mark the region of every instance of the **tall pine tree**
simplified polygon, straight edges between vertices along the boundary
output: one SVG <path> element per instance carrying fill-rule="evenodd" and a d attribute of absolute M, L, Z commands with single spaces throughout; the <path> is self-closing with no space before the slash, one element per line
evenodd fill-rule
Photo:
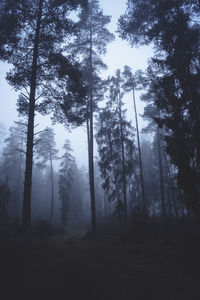
<path fill-rule="evenodd" d="M 70 144 L 68 140 L 66 140 L 63 149 L 64 147 L 65 152 L 61 158 L 62 159 L 60 164 L 59 175 L 59 194 L 61 202 L 61 221 L 63 226 L 65 226 L 67 222 L 67 213 L 68 213 L 70 197 L 72 184 L 73 178 L 73 169 L 75 162 L 75 160 L 71 153 L 72 151 Z"/>
<path fill-rule="evenodd" d="M 127 217 L 127 187 L 129 182 L 131 184 L 134 179 L 134 155 L 135 147 L 133 141 L 133 129 L 130 123 L 126 119 L 125 109 L 123 111 L 123 106 L 122 97 L 123 99 L 122 84 L 123 81 L 119 70 L 117 70 L 115 78 L 114 75 L 110 80 L 109 99 L 104 109 L 102 109 L 99 115 L 98 132 L 96 137 L 98 146 L 98 150 L 100 158 L 99 162 L 101 174 L 103 181 L 103 187 L 108 196 L 109 200 L 112 201 L 117 200 L 117 210 L 123 212 L 124 228 L 126 227 Z"/>
<path fill-rule="evenodd" d="M 63 46 L 67 39 L 71 37 L 75 30 L 75 23 L 70 17 L 70 12 L 75 12 L 87 1 L 72 1 L 74 0 L 64 1 L 55 0 L 53 1 L 37 0 L 31 1 L 25 0 L 17 1 L 9 0 L 2 3 L 2 9 L 0 17 L 0 23 L 5 24 L 7 17 L 10 22 L 8 26 L 1 27 L 2 39 L 3 43 L 1 46 L 1 57 L 13 65 L 13 69 L 8 73 L 7 78 L 10 84 L 14 86 L 16 90 L 22 91 L 18 103 L 20 112 L 24 112 L 28 115 L 27 132 L 27 138 L 26 161 L 24 190 L 23 213 L 23 225 L 25 233 L 29 233 L 31 222 L 31 196 L 32 174 L 33 155 L 34 139 L 34 122 L 35 112 L 38 110 L 44 113 L 49 103 L 48 99 L 52 100 L 52 95 L 54 91 L 54 82 L 56 78 L 65 78 L 65 81 L 72 81 L 77 83 L 78 89 L 80 86 L 80 75 L 76 70 L 72 56 L 63 56 Z M 66 87 L 71 88 L 70 96 L 74 95 L 74 85 L 69 83 Z M 72 107 L 68 105 L 69 112 Z M 65 94 L 70 93 L 66 89 Z M 65 114 L 67 109 L 65 105 Z"/>
<path fill-rule="evenodd" d="M 106 67 L 101 58 L 101 55 L 106 53 L 106 45 L 114 39 L 114 35 L 110 33 L 106 27 L 110 21 L 110 16 L 104 16 L 102 9 L 100 9 L 98 0 L 90 0 L 87 7 L 81 12 L 80 16 L 79 29 L 77 37 L 70 46 L 74 53 L 81 59 L 84 77 L 88 88 L 87 115 L 87 123 L 88 145 L 89 171 L 90 192 L 91 198 L 91 230 L 94 235 L 96 231 L 96 221 L 95 198 L 94 169 L 93 148 L 94 148 L 93 143 L 93 115 L 96 108 L 97 101 L 102 97 L 101 92 L 102 87 L 99 80 L 98 74 L 101 69 Z"/>

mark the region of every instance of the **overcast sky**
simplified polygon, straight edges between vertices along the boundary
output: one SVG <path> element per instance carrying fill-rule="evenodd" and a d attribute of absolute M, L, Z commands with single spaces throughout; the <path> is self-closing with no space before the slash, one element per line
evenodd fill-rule
<path fill-rule="evenodd" d="M 107 53 L 103 61 L 108 65 L 108 70 L 103 73 L 103 77 L 107 77 L 109 75 L 113 75 L 116 69 L 123 69 L 124 65 L 129 65 L 135 72 L 138 68 L 144 70 L 147 66 L 147 60 L 152 54 L 151 49 L 147 47 L 135 48 L 131 48 L 127 41 L 124 41 L 119 38 L 116 33 L 117 27 L 117 21 L 120 15 L 124 13 L 126 8 L 126 1 L 106 0 L 100 0 L 100 6 L 103 8 L 104 14 L 112 16 L 112 22 L 108 25 L 109 30 L 116 34 L 116 40 L 107 46 Z M 13 89 L 6 81 L 5 78 L 6 72 L 11 68 L 6 64 L 0 62 L 0 97 L 1 101 L 0 122 L 3 122 L 7 128 L 13 125 L 14 120 L 18 120 L 18 115 L 16 108 L 17 93 Z M 75 129 L 71 134 L 61 125 L 57 125 L 53 127 L 56 134 L 56 139 L 57 147 L 61 148 L 64 144 L 65 139 L 70 139 L 73 150 L 79 166 L 83 165 L 87 166 L 87 147 L 86 130 L 83 128 Z M 49 117 L 37 116 L 36 117 L 36 123 L 40 123 L 39 130 L 41 130 L 50 125 Z M 131 94 L 126 97 L 126 102 L 128 103 L 129 117 L 134 116 L 133 111 Z M 139 95 L 136 95 L 136 98 L 139 114 L 142 113 L 144 104 L 139 99 Z M 139 119 L 140 127 L 141 127 L 143 123 L 140 117 Z"/>

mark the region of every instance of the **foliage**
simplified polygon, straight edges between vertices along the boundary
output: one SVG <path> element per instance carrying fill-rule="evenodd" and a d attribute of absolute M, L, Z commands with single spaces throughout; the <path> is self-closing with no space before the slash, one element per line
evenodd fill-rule
<path fill-rule="evenodd" d="M 125 110 L 122 110 L 123 103 L 122 102 L 122 92 L 120 91 L 122 82 L 120 82 L 121 79 L 119 70 L 118 70 L 115 77 L 110 78 L 109 93 L 108 100 L 105 107 L 99 112 L 98 129 L 96 137 L 100 159 L 99 162 L 100 170 L 103 182 L 102 186 L 107 194 L 110 201 L 118 201 L 117 206 L 121 211 L 123 203 L 122 202 L 124 189 L 123 182 L 125 174 L 126 183 L 132 184 L 134 175 L 134 154 L 135 148 L 133 142 L 133 132 L 134 130 L 130 123 L 126 119 Z M 122 147 L 124 150 L 124 156 L 125 160 L 123 165 Z"/>
<path fill-rule="evenodd" d="M 183 189 L 185 193 L 188 207 L 198 215 L 200 215 L 199 196 L 200 190 L 199 186 L 200 178 L 200 146 L 199 142 L 200 120 L 199 92 L 200 82 L 199 78 L 200 73 L 199 60 L 200 54 L 199 50 L 200 32 L 200 25 L 198 21 L 199 15 L 199 1 L 176 0 L 164 1 L 137 1 L 139 2 L 128 1 L 127 13 L 119 19 L 119 29 L 122 37 L 126 38 L 130 41 L 132 45 L 139 44 L 148 44 L 153 43 L 155 51 L 155 56 L 151 61 L 146 73 L 146 79 L 149 83 L 145 98 L 153 102 L 160 113 L 155 119 L 159 126 L 163 128 L 165 133 L 166 149 L 171 158 L 172 163 L 177 166 L 179 187 Z"/>
<path fill-rule="evenodd" d="M 103 10 L 99 8 L 99 0 L 91 0 L 85 8 L 81 12 L 79 16 L 80 20 L 78 23 L 78 31 L 76 37 L 69 46 L 82 63 L 82 73 L 84 77 L 84 81 L 88 89 L 86 107 L 88 147 L 89 169 L 90 194 L 91 196 L 91 228 L 94 235 L 96 231 L 96 222 L 95 199 L 95 188 L 93 148 L 93 115 L 97 108 L 97 102 L 103 98 L 103 93 L 104 87 L 98 73 L 101 69 L 106 67 L 101 58 L 101 55 L 106 53 L 106 45 L 113 40 L 114 36 L 109 31 L 106 27 L 110 20 L 110 16 L 103 16 Z"/>
<path fill-rule="evenodd" d="M 7 74 L 7 78 L 10 84 L 17 90 L 22 91 L 18 100 L 18 109 L 20 113 L 27 114 L 29 107 L 30 88 L 32 80 L 32 74 L 33 60 L 37 59 L 36 99 L 35 109 L 44 114 L 48 113 L 52 108 L 52 100 L 57 109 L 54 109 L 54 118 L 58 118 L 63 108 L 65 117 L 69 117 L 69 122 L 81 120 L 77 115 L 73 114 L 72 108 L 73 104 L 72 100 L 77 103 L 76 108 L 79 106 L 85 95 L 84 88 L 81 84 L 81 75 L 79 71 L 79 65 L 74 61 L 73 56 L 68 54 L 67 56 L 63 54 L 63 44 L 73 35 L 76 30 L 76 25 L 70 16 L 70 12 L 79 10 L 81 6 L 86 4 L 86 1 L 61 1 L 55 0 L 47 3 L 46 1 L 32 1 L 30 6 L 30 1 L 15 1 L 9 0 L 2 4 L 1 23 L 8 22 L 8 26 L 1 27 L 2 32 L 3 40 L 2 50 L 3 54 L 2 57 L 13 65 L 13 69 Z M 38 33 L 38 49 L 37 58 L 33 58 L 36 48 L 36 34 Z M 41 4 L 42 9 L 40 21 L 38 18 L 38 11 Z M 55 90 L 55 81 L 58 88 Z M 64 116 L 61 121 L 64 122 Z M 66 105 L 67 99 L 69 103 Z"/>
<path fill-rule="evenodd" d="M 82 62 L 82 67 L 84 71 L 84 77 L 87 83 L 90 79 L 89 71 L 91 67 L 90 64 L 90 57 L 92 54 L 92 72 L 97 72 L 101 69 L 106 67 L 101 58 L 101 55 L 106 53 L 106 47 L 108 43 L 114 40 L 114 35 L 105 27 L 111 22 L 111 17 L 103 15 L 103 10 L 99 6 L 99 0 L 91 0 L 88 5 L 83 9 L 79 15 L 80 20 L 77 24 L 78 30 L 75 38 L 71 44 L 66 48 L 72 49 L 74 54 L 79 57 Z"/>
<path fill-rule="evenodd" d="M 69 37 L 70 39 L 76 29 L 75 23 L 70 14 L 75 13 L 87 2 L 83 0 L 77 1 L 72 0 L 66 1 L 55 0 L 51 1 L 39 0 L 35 0 L 31 2 L 27 0 L 22 0 L 19 2 L 8 0 L 7 2 L 3 2 L 0 22 L 4 23 L 6 16 L 9 12 L 19 25 L 16 30 L 13 42 L 12 30 L 8 32 L 7 27 L 3 29 L 3 38 L 8 33 L 8 38 L 3 39 L 3 43 L 2 58 L 13 65 L 13 69 L 7 74 L 7 79 L 12 86 L 17 90 L 22 91 L 18 102 L 19 112 L 28 115 L 26 161 L 24 188 L 23 213 L 23 228 L 27 235 L 30 233 L 31 219 L 31 185 L 32 179 L 34 124 L 35 112 L 38 111 L 45 114 L 48 112 L 48 108 L 52 108 L 52 102 L 54 102 L 54 115 L 60 116 L 65 100 L 74 96 L 74 101 L 78 99 L 75 107 L 79 106 L 84 99 L 82 90 L 84 89 L 81 83 L 81 75 L 71 55 L 64 54 L 63 46 Z M 72 122 L 72 105 L 65 107 L 65 119 Z M 60 80 L 59 90 L 55 89 L 55 85 Z M 10 5 L 9 9 L 6 8 Z M 55 96 L 55 90 L 57 91 Z"/>
<path fill-rule="evenodd" d="M 26 139 L 25 135 L 24 130 L 26 130 L 26 126 L 22 122 L 24 121 L 20 120 L 21 121 L 14 123 L 16 124 L 9 128 L 9 135 L 5 138 L 4 143 L 5 144 L 2 150 L 1 169 L 1 175 L 7 178 L 7 183 L 9 187 L 10 191 L 10 195 L 8 205 L 8 210 L 9 216 L 19 218 L 20 216 L 21 206 L 22 190 L 23 176 L 25 165 L 25 139 Z"/>
<path fill-rule="evenodd" d="M 25 135 L 24 131 L 27 127 L 25 126 L 20 123 L 16 123 L 16 124 L 10 127 L 9 130 L 9 136 L 5 138 L 4 142 L 5 144 L 2 155 L 3 156 L 2 167 L 2 172 L 6 174 L 6 170 L 10 170 L 10 173 L 14 172 L 14 168 L 15 170 L 19 164 L 21 153 L 25 152 L 24 151 L 24 147 Z"/>
<path fill-rule="evenodd" d="M 41 166 L 45 166 L 48 160 L 51 164 L 52 162 L 52 160 L 56 159 L 58 151 L 56 148 L 56 144 L 54 138 L 55 135 L 52 128 L 48 127 L 46 127 L 45 130 L 40 133 L 39 133 L 38 137 L 35 142 L 36 142 L 35 150 L 36 154 L 36 160 L 37 158 L 40 162 L 41 158 L 43 160 L 39 163 Z"/>
<path fill-rule="evenodd" d="M 63 225 L 66 225 L 68 208 L 70 196 L 71 187 L 73 179 L 73 167 L 75 162 L 74 158 L 71 154 L 72 150 L 70 146 L 70 142 L 66 139 L 63 149 L 65 150 L 64 155 L 60 158 L 62 159 L 60 164 L 59 175 L 59 194 L 61 201 L 61 217 Z"/>

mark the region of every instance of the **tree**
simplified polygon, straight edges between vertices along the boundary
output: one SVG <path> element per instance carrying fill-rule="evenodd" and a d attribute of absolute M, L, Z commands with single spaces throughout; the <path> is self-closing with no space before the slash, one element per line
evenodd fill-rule
<path fill-rule="evenodd" d="M 152 143 L 147 139 L 142 139 L 141 142 L 141 150 L 143 165 L 143 178 L 144 176 L 146 203 L 148 208 L 148 212 L 150 216 L 156 216 L 160 207 L 160 193 L 159 178 L 158 174 L 159 174 L 158 168 L 157 157 L 157 152 L 153 147 Z"/>
<path fill-rule="evenodd" d="M 22 24 L 21 23 L 20 25 L 21 17 L 19 12 L 22 1 L 18 1 L 17 4 L 15 0 L 11 1 L 2 0 L 0 3 L 0 12 L 1 10 L 0 19 L 0 57 L 3 59 L 7 59 L 12 52 L 12 50 L 7 48 L 7 44 L 10 43 L 14 46 L 17 42 L 19 37 L 19 32 L 21 29 Z"/>
<path fill-rule="evenodd" d="M 116 77 L 112 77 L 110 81 L 109 100 L 104 109 L 102 109 L 99 115 L 99 120 L 97 138 L 98 150 L 100 158 L 99 162 L 101 175 L 103 180 L 103 188 L 108 195 L 109 201 L 117 200 L 117 208 L 119 211 L 123 210 L 124 228 L 126 228 L 127 216 L 127 184 L 133 181 L 134 167 L 134 154 L 133 133 L 133 129 L 130 122 L 126 121 L 125 110 L 122 109 L 123 104 L 122 100 L 123 94 L 122 89 L 122 78 L 119 70 L 117 70 Z"/>
<path fill-rule="evenodd" d="M 7 182 L 7 178 L 2 178 L 4 177 L 0 178 L 0 231 L 1 233 L 4 229 L 5 231 L 6 226 L 8 223 L 8 217 L 7 206 L 7 202 L 9 197 L 10 191 Z"/>
<path fill-rule="evenodd" d="M 141 152 L 140 137 L 139 132 L 138 119 L 136 103 L 135 97 L 136 81 L 135 76 L 132 74 L 131 69 L 130 67 L 126 66 L 125 65 L 123 74 L 125 78 L 125 82 L 123 87 L 126 92 L 132 91 L 133 96 L 133 100 L 135 119 L 136 129 L 137 135 L 138 153 L 139 157 L 140 175 L 141 187 L 142 191 L 143 207 L 144 214 L 148 213 L 147 208 L 146 200 L 145 195 L 144 183 L 143 174 L 143 169 Z"/>
<path fill-rule="evenodd" d="M 68 208 L 69 206 L 70 193 L 73 179 L 73 169 L 75 161 L 74 157 L 71 154 L 72 150 L 70 146 L 70 141 L 66 140 L 63 148 L 65 149 L 64 155 L 60 158 L 62 159 L 60 164 L 59 175 L 59 194 L 61 201 L 61 216 L 62 224 L 66 226 Z"/>
<path fill-rule="evenodd" d="M 41 133 L 40 131 L 35 149 L 36 153 L 36 158 L 40 160 L 41 159 L 43 160 L 40 162 L 41 166 L 45 167 L 47 162 L 49 161 L 50 167 L 51 187 L 51 201 L 50 216 L 50 220 L 51 222 L 53 217 L 54 199 L 54 179 L 53 164 L 53 160 L 56 159 L 58 151 L 56 148 L 56 144 L 54 139 L 54 135 L 55 135 L 52 128 L 48 127 L 43 131 Z"/>
<path fill-rule="evenodd" d="M 0 156 L 1 158 L 2 146 L 2 142 L 4 138 L 6 129 L 5 128 L 4 124 L 0 122 Z"/>
<path fill-rule="evenodd" d="M 83 72 L 89 92 L 88 91 L 87 113 L 88 111 L 87 123 L 88 145 L 89 171 L 90 192 L 91 198 L 91 230 L 94 235 L 96 231 L 96 220 L 95 197 L 94 170 L 93 147 L 93 116 L 96 106 L 96 101 L 102 97 L 98 91 L 102 91 L 99 85 L 99 81 L 98 72 L 103 68 L 105 68 L 105 65 L 102 60 L 100 56 L 106 52 L 106 45 L 114 39 L 114 36 L 106 29 L 106 25 L 110 22 L 110 16 L 104 16 L 102 9 L 100 9 L 98 0 L 90 0 L 88 6 L 84 9 L 80 15 L 80 19 L 79 26 L 80 30 L 78 33 L 77 37 L 70 46 L 76 54 L 82 61 Z"/>
<path fill-rule="evenodd" d="M 16 90 L 22 90 L 18 103 L 19 111 L 27 114 L 28 118 L 27 131 L 27 138 L 26 161 L 24 189 L 23 212 L 23 225 L 25 234 L 29 232 L 31 223 L 31 190 L 34 137 L 34 118 L 36 110 L 46 113 L 46 108 L 50 101 L 54 95 L 54 84 L 55 78 L 64 78 L 67 83 L 63 86 L 72 89 L 69 91 L 61 91 L 71 95 L 74 95 L 74 79 L 80 88 L 80 76 L 74 63 L 72 56 L 63 56 L 63 45 L 66 40 L 71 37 L 75 30 L 75 23 L 70 17 L 70 12 L 76 12 L 86 1 L 75 1 L 71 0 L 67 1 L 61 1 L 57 0 L 51 1 L 39 0 L 29 1 L 25 0 L 17 1 L 9 0 L 2 3 L 1 19 L 0 22 L 4 24 L 7 19 L 11 21 L 10 26 L 1 29 L 4 43 L 1 47 L 1 58 L 12 64 L 13 68 L 7 76 L 8 81 L 14 86 Z M 67 108 L 65 105 L 65 116 L 67 116 Z M 68 105 L 69 112 L 72 106 Z M 13 28 L 17 25 L 13 34 Z M 66 97 L 62 100 L 66 102 Z"/>
<path fill-rule="evenodd" d="M 199 15 L 199 1 L 176 0 L 164 1 L 128 1 L 128 6 L 126 14 L 119 19 L 119 29 L 123 38 L 127 38 L 132 44 L 154 44 L 155 56 L 151 61 L 146 73 L 149 84 L 147 88 L 148 97 L 153 102 L 160 112 L 159 116 L 155 118 L 160 128 L 162 127 L 165 133 L 166 149 L 171 158 L 173 164 L 177 167 L 178 171 L 177 175 L 179 187 L 184 190 L 188 207 L 197 215 L 200 216 L 199 201 L 200 163 L 200 148 L 199 139 L 200 121 L 199 89 L 200 83 L 199 76 L 200 72 L 199 61 L 200 48 L 199 50 L 200 26 L 198 21 Z"/>
<path fill-rule="evenodd" d="M 13 217 L 20 219 L 21 215 L 21 198 L 23 197 L 22 193 L 23 173 L 25 166 L 25 141 L 26 137 L 25 136 L 24 129 L 27 127 L 23 125 L 21 120 L 9 128 L 9 136 L 5 138 L 4 142 L 5 144 L 2 153 L 1 171 L 1 175 L 5 178 L 7 178 L 7 183 L 10 189 L 10 199 L 11 203 L 9 203 L 10 212 Z M 14 205 L 14 211 L 12 211 L 11 206 L 12 202 Z"/>

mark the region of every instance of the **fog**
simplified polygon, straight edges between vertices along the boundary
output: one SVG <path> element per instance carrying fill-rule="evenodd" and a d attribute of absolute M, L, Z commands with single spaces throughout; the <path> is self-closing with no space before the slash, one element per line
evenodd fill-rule
<path fill-rule="evenodd" d="M 124 12 L 126 7 L 125 2 L 122 2 L 115 6 L 115 0 L 109 1 L 100 0 L 100 5 L 102 8 L 105 15 L 111 15 L 112 17 L 111 22 L 108 27 L 111 32 L 115 34 L 115 39 L 112 43 L 108 44 L 107 51 L 104 57 L 104 61 L 107 66 L 107 70 L 103 70 L 101 73 L 103 78 L 114 75 L 114 74 L 117 69 L 121 69 L 126 65 L 128 65 L 135 71 L 139 69 L 145 70 L 147 66 L 147 61 L 153 54 L 151 47 L 144 46 L 139 48 L 131 48 L 127 41 L 121 40 L 116 33 L 117 29 L 117 21 L 120 15 Z M 85 125 L 69 131 L 62 124 L 56 124 L 53 126 L 56 136 L 56 141 L 57 147 L 61 152 L 65 138 L 69 139 L 79 166 L 87 166 L 87 139 Z M 19 93 L 14 90 L 7 82 L 5 78 L 7 72 L 12 68 L 6 63 L 0 62 L 0 83 L 2 107 L 0 113 L 0 119 L 7 129 L 18 119 L 18 113 L 16 109 L 16 103 Z M 42 116 L 37 113 L 35 123 L 39 124 L 38 131 L 42 130 L 47 126 L 52 126 L 51 118 Z M 146 124 L 140 115 L 143 113 L 144 103 L 140 101 L 140 96 L 141 92 L 137 92 L 137 103 L 139 118 L 139 122 L 140 130 Z M 134 119 L 132 99 L 132 95 L 130 94 L 126 96 L 126 105 L 128 109 L 128 117 L 134 124 Z M 97 155 L 96 151 L 95 155 Z"/>
<path fill-rule="evenodd" d="M 40 0 L 24 1 L 2 0 L 0 6 L 0 205 L 0 276 L 2 284 L 0 298 L 11 300 L 53 299 L 134 300 L 178 300 L 199 299 L 200 239 L 200 148 L 199 143 L 200 121 L 200 106 L 198 100 L 200 96 L 200 52 L 199 1 L 153 1 L 143 0 L 138 1 L 92 0 L 76 1 Z"/>

